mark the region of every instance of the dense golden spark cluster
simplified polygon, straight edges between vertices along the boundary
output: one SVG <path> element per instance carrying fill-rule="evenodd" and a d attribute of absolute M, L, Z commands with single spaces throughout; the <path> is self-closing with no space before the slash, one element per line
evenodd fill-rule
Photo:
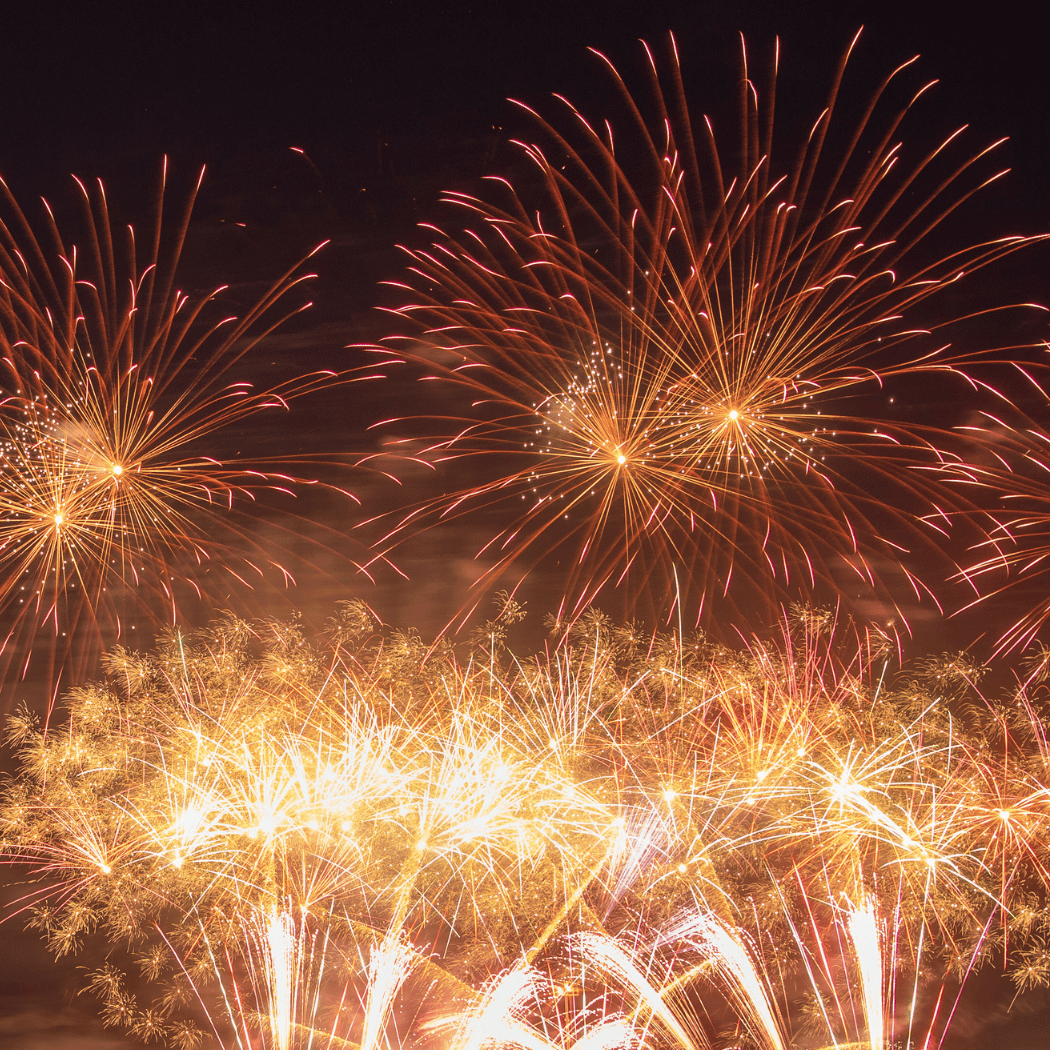
<path fill-rule="evenodd" d="M 110 964 L 91 978 L 111 1019 L 187 1046 L 202 1023 L 223 1040 L 239 1029 L 262 1032 L 268 1046 L 381 1045 L 395 1028 L 402 1044 L 443 1029 L 458 1046 L 506 1045 L 508 1025 L 543 1046 L 566 1046 L 586 1037 L 616 1045 L 711 1046 L 721 1024 L 740 1024 L 760 1046 L 787 1047 L 802 1023 L 790 1000 L 804 993 L 825 1041 L 859 1039 L 870 1046 L 944 1026 L 952 1007 L 930 1008 L 931 986 L 954 987 L 986 961 L 1007 959 L 1021 988 L 1050 978 L 1033 958 L 1047 926 L 1047 745 L 1033 705 L 1044 681 L 1034 674 L 998 707 L 975 691 L 976 667 L 951 657 L 902 672 L 884 641 L 799 616 L 778 641 L 732 650 L 703 640 L 627 632 L 594 613 L 582 618 L 562 646 L 527 662 L 513 661 L 502 641 L 517 612 L 511 604 L 467 657 L 380 629 L 362 605 L 344 606 L 323 639 L 311 642 L 295 624 L 221 623 L 202 639 L 173 634 L 152 657 L 117 651 L 108 660 L 108 681 L 70 696 L 68 725 L 43 730 L 26 711 L 10 723 L 24 774 L 8 787 L 2 813 L 4 855 L 44 880 L 23 901 L 57 953 L 124 942 L 153 981 L 147 996 Z M 886 997 L 901 973 L 915 984 L 894 993 L 911 1001 L 906 1025 Z"/>

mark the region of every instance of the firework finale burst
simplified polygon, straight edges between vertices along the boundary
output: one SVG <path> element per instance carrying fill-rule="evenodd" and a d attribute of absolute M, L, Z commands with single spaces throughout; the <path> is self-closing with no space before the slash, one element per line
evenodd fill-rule
<path fill-rule="evenodd" d="M 940 1036 L 971 973 L 1006 958 L 1018 988 L 1046 983 L 1046 742 L 1035 708 L 1046 670 L 1038 667 L 999 704 L 977 692 L 979 669 L 959 656 L 901 669 L 884 641 L 799 609 L 776 642 L 731 650 L 703 639 L 625 631 L 598 614 L 583 616 L 562 647 L 521 663 L 503 645 L 518 610 L 509 604 L 465 657 L 380 628 L 363 605 L 347 603 L 316 641 L 293 624 L 224 622 L 199 639 L 174 634 L 150 657 L 117 650 L 107 659 L 108 681 L 73 692 L 66 725 L 45 730 L 27 710 L 12 717 L 9 732 L 24 772 L 7 790 L 2 819 L 5 857 L 41 878 L 21 903 L 57 954 L 123 944 L 130 974 L 112 961 L 88 974 L 106 1017 L 140 1035 L 190 1047 L 209 1035 L 227 1046 L 261 1032 L 267 1046 L 371 1045 L 424 1042 L 441 1030 L 456 1044 L 569 1046 L 587 1037 L 609 1045 L 738 1045 L 784 1047 L 815 1033 L 817 1043 L 857 1039 L 867 1045 Z"/>
<path fill-rule="evenodd" d="M 1012 1002 L 1050 987 L 1050 653 L 1032 642 L 1050 615 L 1043 599 L 999 638 L 997 654 L 1027 646 L 1015 665 L 986 666 L 970 651 L 907 658 L 909 609 L 953 603 L 952 578 L 978 603 L 1040 570 L 1045 554 L 1045 345 L 981 340 L 988 319 L 1041 308 L 980 301 L 970 276 L 1043 237 L 957 238 L 961 209 L 999 175 L 992 145 L 967 146 L 962 130 L 913 147 L 907 125 L 927 90 L 910 61 L 889 72 L 852 119 L 844 116 L 854 38 L 802 136 L 784 135 L 774 106 L 779 49 L 758 77 L 744 48 L 733 136 L 690 104 L 673 39 L 666 58 L 644 49 L 649 88 L 635 93 L 600 55 L 623 116 L 599 122 L 565 100 L 538 142 L 518 141 L 525 173 L 447 196 L 464 228 L 427 227 L 431 245 L 412 249 L 389 340 L 368 345 L 374 367 L 308 373 L 257 388 L 237 377 L 295 306 L 304 259 L 231 318 L 215 293 L 185 294 L 175 280 L 195 196 L 170 224 L 162 181 L 150 234 L 115 229 L 101 185 L 80 187 L 85 233 L 75 246 L 52 216 L 35 228 L 6 190 L 0 234 L 0 597 L 7 685 L 39 654 L 52 668 L 44 703 L 23 702 L 7 718 L 6 740 L 17 768 L 0 793 L 0 863 L 20 881 L 13 913 L 60 958 L 71 957 L 104 1023 L 147 1045 L 274 1050 L 765 1050 L 952 1046 L 978 986 Z M 319 389 L 380 378 L 382 394 L 427 379 L 402 413 L 375 423 L 385 445 L 359 457 L 361 469 L 432 469 L 438 495 L 413 492 L 391 513 L 362 508 L 340 537 L 373 535 L 361 571 L 457 518 L 485 528 L 474 589 L 454 625 L 433 640 L 385 625 L 363 599 L 341 601 L 323 626 L 228 608 L 226 577 L 250 592 L 258 578 L 291 576 L 280 550 L 258 542 L 245 505 L 307 485 L 296 455 L 251 459 L 223 449 L 230 429 Z M 528 587 L 555 579 L 545 641 L 522 647 Z M 221 610 L 206 629 L 185 628 L 187 597 Z M 919 384 L 935 385 L 945 411 L 914 409 Z M 127 626 L 134 618 L 152 627 L 153 647 L 132 648 Z M 478 607 L 501 585 L 490 620 Z"/>

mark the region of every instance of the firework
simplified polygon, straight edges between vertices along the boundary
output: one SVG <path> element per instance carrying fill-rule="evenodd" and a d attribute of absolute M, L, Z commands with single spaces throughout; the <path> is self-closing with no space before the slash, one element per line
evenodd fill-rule
<path fill-rule="evenodd" d="M 144 240 L 112 228 L 101 183 L 92 192 L 82 185 L 84 251 L 65 239 L 50 217 L 41 243 L 4 187 L 8 220 L 0 225 L 0 338 L 7 381 L 0 412 L 0 600 L 5 657 L 27 665 L 42 628 L 55 640 L 40 647 L 60 669 L 77 637 L 76 674 L 88 667 L 103 637 L 110 643 L 137 621 L 174 620 L 180 586 L 188 597 L 262 582 L 269 574 L 286 581 L 290 574 L 251 536 L 251 505 L 269 492 L 290 492 L 305 482 L 287 473 L 295 457 L 259 462 L 222 443 L 220 432 L 346 376 L 323 370 L 259 390 L 235 375 L 253 348 L 301 305 L 281 309 L 288 294 L 309 278 L 298 264 L 275 281 L 240 317 L 222 311 L 222 288 L 196 297 L 181 291 L 174 280 L 197 188 L 170 230 L 162 220 L 165 181 L 162 177 L 153 230 Z"/>
<path fill-rule="evenodd" d="M 811 127 L 786 164 L 773 147 L 775 64 L 764 89 L 752 81 L 744 53 L 738 130 L 731 145 L 685 103 L 676 53 L 663 65 L 647 51 L 653 90 L 636 103 L 609 62 L 605 62 L 626 111 L 626 127 L 591 120 L 565 102 L 568 130 L 544 124 L 547 145 L 518 143 L 531 169 L 519 194 L 502 178 L 491 179 L 491 198 L 448 193 L 470 228 L 462 235 L 431 227 L 433 246 L 409 251 L 408 303 L 393 312 L 418 326 L 414 334 L 391 337 L 398 353 L 444 383 L 435 415 L 390 421 L 390 454 L 403 443 L 415 458 L 439 469 L 447 491 L 410 509 L 378 544 L 384 551 L 417 531 L 461 516 L 496 522 L 480 551 L 477 590 L 556 565 L 566 621 L 618 587 L 628 610 L 645 601 L 661 614 L 681 600 L 690 618 L 714 601 L 766 617 L 788 596 L 833 591 L 860 602 L 879 602 L 896 617 L 943 579 L 916 571 L 917 556 L 940 566 L 949 516 L 969 508 L 940 476 L 943 466 L 973 455 L 950 415 L 911 407 L 916 382 L 930 385 L 962 404 L 996 401 L 990 352 L 956 352 L 952 332 L 970 317 L 943 318 L 927 303 L 974 271 L 1031 241 L 1013 236 L 936 255 L 933 231 L 998 173 L 978 175 L 993 147 L 966 152 L 959 132 L 918 152 L 900 143 L 899 129 L 925 88 L 912 91 L 895 111 L 890 98 L 912 63 L 891 72 L 852 128 L 839 117 L 837 98 L 852 44 Z"/>
<path fill-rule="evenodd" d="M 1050 606 L 1038 591 L 1050 546 L 1047 541 L 1048 523 L 1046 478 L 1049 462 L 1050 435 L 1033 419 L 987 414 L 969 426 L 985 452 L 978 461 L 954 465 L 952 472 L 960 486 L 982 493 L 996 523 L 987 538 L 973 546 L 970 560 L 958 575 L 972 582 L 977 593 L 967 608 L 978 606 L 1006 593 L 1014 599 L 1007 609 L 1012 622 L 996 640 L 996 654 L 1028 647 L 1050 617 Z M 1018 369 L 1042 400 L 1046 397 L 1034 369 Z M 1023 612 L 1014 619 L 1018 606 Z"/>
<path fill-rule="evenodd" d="M 817 1022 L 836 1037 L 876 1041 L 897 1008 L 884 1002 L 889 972 L 911 974 L 912 1014 L 922 1014 L 930 974 L 950 982 L 992 959 L 1010 959 L 1021 987 L 1047 979 L 1035 955 L 1046 926 L 1046 746 L 1032 676 L 999 707 L 974 692 L 974 669 L 960 658 L 931 661 L 907 674 L 886 669 L 895 656 L 874 640 L 813 630 L 820 617 L 805 617 L 779 641 L 739 649 L 615 628 L 600 617 L 583 617 L 551 654 L 517 664 L 494 638 L 467 658 L 380 629 L 361 606 L 344 607 L 327 640 L 311 643 L 295 625 L 223 623 L 202 640 L 174 634 L 152 658 L 117 651 L 108 658 L 111 683 L 75 692 L 68 725 L 42 732 L 25 712 L 10 724 L 23 772 L 5 793 L 2 833 L 4 856 L 37 879 L 23 903 L 58 954 L 126 940 L 160 984 L 153 1004 L 142 1005 L 113 970 L 96 977 L 109 1015 L 129 1026 L 158 1026 L 169 1039 L 192 1028 L 203 1006 L 214 1024 L 263 1033 L 270 1046 L 292 1046 L 306 1030 L 378 1046 L 389 1023 L 410 1043 L 455 1016 L 463 1046 L 484 1046 L 511 1013 L 516 1028 L 560 1045 L 620 1038 L 640 1008 L 659 1039 L 701 1048 L 711 1032 L 660 991 L 629 1005 L 623 988 L 685 986 L 717 962 L 728 1012 L 773 1047 L 790 1042 L 784 988 L 806 982 L 818 994 Z M 845 966 L 853 993 L 835 991 Z M 587 991 L 595 979 L 621 991 Z"/>

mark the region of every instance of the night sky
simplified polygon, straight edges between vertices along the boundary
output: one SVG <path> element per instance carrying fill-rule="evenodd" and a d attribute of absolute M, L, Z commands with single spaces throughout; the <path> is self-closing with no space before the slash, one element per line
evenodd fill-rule
<path fill-rule="evenodd" d="M 542 108 L 553 91 L 588 107 L 606 87 L 590 47 L 604 51 L 625 71 L 641 65 L 640 37 L 659 43 L 673 30 L 696 108 L 705 108 L 704 93 L 721 85 L 716 106 L 723 105 L 738 71 L 738 30 L 759 50 L 782 40 L 780 104 L 796 97 L 807 119 L 822 98 L 835 63 L 856 27 L 865 24 L 852 78 L 860 91 L 901 61 L 919 52 L 923 76 L 942 81 L 923 110 L 933 136 L 960 122 L 973 125 L 975 142 L 1010 136 L 1001 157 L 1011 176 L 965 214 L 979 237 L 1050 230 L 1050 79 L 1046 77 L 1045 35 L 1027 16 L 1033 5 L 1007 0 L 981 7 L 979 19 L 948 3 L 898 2 L 635 0 L 459 3 L 386 0 L 343 4 L 99 3 L 6 5 L 0 28 L 0 172 L 27 211 L 35 198 L 69 199 L 71 173 L 104 179 L 117 216 L 142 217 L 164 154 L 170 159 L 174 200 L 203 163 L 209 167 L 187 253 L 188 281 L 202 286 L 225 279 L 224 266 L 247 287 L 282 268 L 324 239 L 333 243 L 319 258 L 314 309 L 272 344 L 274 369 L 345 368 L 356 362 L 347 345 L 382 336 L 378 281 L 399 275 L 398 241 L 418 242 L 417 222 L 435 218 L 437 194 L 447 188 L 470 189 L 481 175 L 514 166 L 506 135 L 528 135 L 527 125 L 505 100 L 509 95 Z M 0 928 L 0 1049 L 98 1050 L 130 1044 L 88 1020 L 90 1003 L 69 991 L 77 959 L 54 967 L 14 919 Z M 356 403 L 351 389 L 326 401 L 295 440 L 355 451 L 369 447 L 360 424 L 375 408 Z M 988 1017 L 964 1019 L 975 1046 L 1045 1046 L 1045 1033 L 1026 1034 L 1023 1015 L 1006 1023 L 992 1010 Z M 1049 259 L 1034 253 L 1003 271 L 1011 299 L 1046 301 Z M 386 614 L 428 625 L 427 615 L 388 595 Z M 412 601 L 442 588 L 442 581 L 415 581 Z M 321 594 L 325 602 L 342 595 L 338 577 Z"/>

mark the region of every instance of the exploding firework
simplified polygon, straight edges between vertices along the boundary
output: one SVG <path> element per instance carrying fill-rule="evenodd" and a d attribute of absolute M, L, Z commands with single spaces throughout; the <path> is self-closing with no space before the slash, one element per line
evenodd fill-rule
<path fill-rule="evenodd" d="M 78 674 L 90 665 L 102 638 L 111 642 L 138 621 L 174 620 L 179 587 L 187 597 L 218 589 L 224 599 L 238 586 L 291 578 L 280 562 L 279 542 L 268 552 L 252 535 L 251 505 L 268 493 L 290 493 L 304 481 L 287 473 L 293 458 L 257 461 L 222 443 L 220 432 L 341 378 L 329 370 L 305 375 L 259 391 L 233 374 L 259 342 L 302 305 L 280 309 L 287 295 L 309 277 L 299 264 L 278 278 L 240 317 L 222 311 L 222 288 L 195 297 L 178 289 L 176 272 L 197 189 L 170 231 L 162 221 L 164 187 L 162 178 L 154 228 L 144 242 L 112 228 L 101 183 L 91 193 L 81 184 L 86 251 L 67 241 L 51 218 L 42 244 L 5 188 L 8 221 L 0 225 L 0 336 L 7 388 L 0 407 L 0 603 L 5 659 L 27 665 L 35 648 L 45 650 L 59 670 L 76 640 Z M 54 641 L 37 645 L 44 628 Z"/>
<path fill-rule="evenodd" d="M 400 1041 L 421 1040 L 452 1013 L 469 1019 L 483 1002 L 474 1035 L 515 1011 L 523 1031 L 538 1023 L 536 989 L 561 989 L 541 1012 L 555 1046 L 583 1037 L 599 1004 L 610 1024 L 629 1020 L 624 987 L 703 984 L 716 958 L 727 994 L 720 1013 L 772 1032 L 790 1029 L 783 992 L 800 984 L 814 991 L 815 1024 L 831 1038 L 864 1038 L 895 1011 L 883 1003 L 890 972 L 910 974 L 913 1023 L 922 1024 L 930 979 L 957 981 L 992 959 L 1009 958 L 1020 988 L 1048 980 L 1038 947 L 1047 927 L 1047 748 L 1033 699 L 1042 681 L 1035 672 L 1000 706 L 975 691 L 977 669 L 960 656 L 933 659 L 905 675 L 877 639 L 814 631 L 821 617 L 807 616 L 780 641 L 738 649 L 615 628 L 600 616 L 582 617 L 560 649 L 517 664 L 502 645 L 499 620 L 468 660 L 380 630 L 361 606 L 347 606 L 325 642 L 313 645 L 295 626 L 223 623 L 202 640 L 174 634 L 152 658 L 112 653 L 109 682 L 72 695 L 69 725 L 42 732 L 25 712 L 10 723 L 23 774 L 6 790 L 2 830 L 4 856 L 37 879 L 23 902 L 58 954 L 123 941 L 140 957 L 155 1001 L 148 1005 L 111 966 L 93 977 L 110 1020 L 172 1040 L 202 1021 L 263 1034 L 268 1046 L 296 1046 L 307 1031 L 378 1046 L 396 1002 Z M 651 993 L 646 1007 L 660 1036 L 703 1047 L 707 1022 L 682 1020 L 662 993 Z M 522 1003 L 496 977 L 518 973 Z M 586 990 L 599 978 L 622 988 L 604 995 Z"/>
<path fill-rule="evenodd" d="M 911 62 L 890 73 L 852 128 L 841 121 L 837 99 L 852 44 L 834 78 L 827 102 L 786 164 L 773 147 L 775 66 L 763 90 L 753 83 L 744 54 L 739 128 L 731 147 L 686 105 L 677 56 L 663 66 L 648 52 L 652 85 L 647 116 L 606 61 L 626 109 L 626 126 L 592 121 L 566 102 L 570 131 L 544 124 L 548 146 L 519 143 L 531 168 L 519 194 L 504 178 L 493 178 L 492 200 L 451 192 L 445 198 L 473 223 L 464 235 L 437 230 L 431 248 L 410 250 L 409 303 L 393 312 L 418 324 L 417 333 L 392 337 L 398 352 L 427 370 L 423 378 L 445 380 L 443 407 L 431 417 L 388 421 L 417 459 L 440 468 L 447 491 L 409 510 L 378 545 L 384 551 L 421 529 L 461 516 L 496 521 L 479 558 L 478 596 L 499 579 L 515 585 L 532 570 L 557 570 L 565 620 L 618 587 L 628 610 L 647 601 L 660 614 L 681 600 L 690 619 L 715 601 L 765 617 L 789 596 L 831 590 L 895 615 L 943 581 L 936 570 L 917 573 L 916 557 L 947 569 L 941 554 L 949 519 L 970 509 L 941 477 L 941 468 L 971 454 L 950 413 L 908 409 L 919 381 L 969 405 L 995 399 L 993 353 L 955 352 L 952 331 L 975 316 L 944 318 L 927 304 L 969 274 L 1030 242 L 1013 236 L 935 254 L 933 231 L 997 174 L 977 175 L 994 147 L 966 152 L 960 131 L 919 152 L 902 145 L 897 135 L 922 87 L 894 111 L 889 99 Z"/>

